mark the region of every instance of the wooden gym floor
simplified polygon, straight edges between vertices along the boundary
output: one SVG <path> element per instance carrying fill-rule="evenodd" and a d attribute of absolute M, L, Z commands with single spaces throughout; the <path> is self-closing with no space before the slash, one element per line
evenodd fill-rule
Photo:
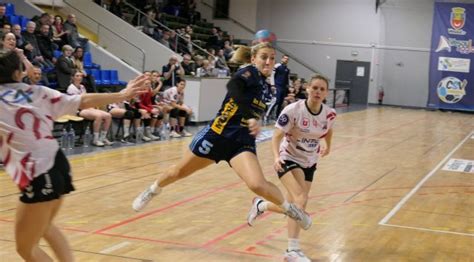
<path fill-rule="evenodd" d="M 446 171 L 442 169 L 449 158 L 474 160 L 474 119 L 472 114 L 438 112 L 381 107 L 338 115 L 331 154 L 320 162 L 307 210 L 313 215 L 313 227 L 301 234 L 302 249 L 315 261 L 474 261 L 474 173 Z M 131 202 L 159 173 L 179 160 L 191 138 L 122 148 L 99 153 L 70 157 L 77 191 L 68 195 L 56 221 L 69 238 L 77 261 L 281 261 L 286 245 L 286 220 L 282 215 L 267 213 L 251 228 L 246 225 L 246 217 L 253 195 L 225 163 L 212 166 L 167 188 L 141 213 L 132 212 Z M 0 261 L 21 261 L 15 250 L 13 227 L 15 208 L 18 197 L 17 190 L 4 171 L 0 171 Z M 269 140 L 258 144 L 258 155 L 267 178 L 282 187 L 272 170 L 272 158 Z M 42 242 L 44 249 L 50 253 L 46 243 Z"/>

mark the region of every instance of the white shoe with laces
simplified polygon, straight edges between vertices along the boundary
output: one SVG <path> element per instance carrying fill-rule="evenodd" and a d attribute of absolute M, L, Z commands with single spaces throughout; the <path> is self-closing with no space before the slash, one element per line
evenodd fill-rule
<path fill-rule="evenodd" d="M 172 131 L 171 133 L 170 131 L 170 137 L 173 138 L 181 138 L 182 136 L 178 133 L 176 131 Z"/>
<path fill-rule="evenodd" d="M 304 211 L 299 208 L 294 204 L 290 203 L 289 209 L 284 213 L 297 222 L 299 226 L 305 230 L 307 230 L 311 227 L 312 223 L 312 220 L 310 216 Z"/>
<path fill-rule="evenodd" d="M 286 250 L 284 254 L 284 261 L 289 262 L 311 262 L 311 258 L 310 260 L 301 250 L 292 250 L 290 251 Z"/>
<path fill-rule="evenodd" d="M 247 217 L 247 221 L 249 226 L 253 226 L 253 224 L 258 216 L 262 215 L 265 212 L 263 211 L 259 211 L 258 208 L 258 204 L 262 203 L 264 201 L 263 199 L 259 197 L 255 197 L 252 202 L 252 205 Z"/>
<path fill-rule="evenodd" d="M 193 134 L 183 129 L 182 133 L 180 134 L 184 137 L 189 137 L 193 135 Z"/>
<path fill-rule="evenodd" d="M 132 208 L 137 212 L 142 210 L 152 199 L 154 197 L 158 195 L 161 191 L 161 189 L 159 188 L 155 191 L 152 190 L 151 186 L 149 186 L 149 187 L 137 196 L 134 200 L 132 204 Z"/>

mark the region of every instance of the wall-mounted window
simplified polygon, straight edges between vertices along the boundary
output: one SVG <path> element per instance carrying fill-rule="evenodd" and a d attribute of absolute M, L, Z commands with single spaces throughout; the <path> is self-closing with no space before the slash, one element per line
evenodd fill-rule
<path fill-rule="evenodd" d="M 229 0 L 214 0 L 214 18 L 219 19 L 227 19 L 229 16 Z"/>

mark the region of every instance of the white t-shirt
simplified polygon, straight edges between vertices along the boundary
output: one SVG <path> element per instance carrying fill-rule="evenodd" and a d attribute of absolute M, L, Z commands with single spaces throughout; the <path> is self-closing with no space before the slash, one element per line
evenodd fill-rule
<path fill-rule="evenodd" d="M 327 134 L 328 130 L 332 128 L 336 117 L 336 111 L 323 103 L 320 112 L 316 115 L 310 112 L 306 104 L 306 100 L 300 100 L 285 107 L 282 111 L 275 126 L 284 132 L 285 136 L 280 145 L 280 156 L 282 160 L 289 160 L 297 163 L 305 168 L 313 166 L 318 161 L 319 155 L 319 140 Z"/>
<path fill-rule="evenodd" d="M 59 147 L 57 142 L 52 135 L 54 120 L 65 114 L 74 114 L 80 105 L 81 97 L 77 95 L 68 96 L 50 88 L 42 86 L 35 86 L 22 83 L 8 84 L 0 85 L 0 157 L 4 163 L 6 171 L 21 189 L 25 188 L 36 177 L 48 171 L 54 164 L 55 157 Z"/>
<path fill-rule="evenodd" d="M 67 89 L 67 94 L 72 95 L 79 95 L 87 93 L 86 88 L 82 85 L 81 84 L 79 88 L 73 84 L 70 84 Z"/>

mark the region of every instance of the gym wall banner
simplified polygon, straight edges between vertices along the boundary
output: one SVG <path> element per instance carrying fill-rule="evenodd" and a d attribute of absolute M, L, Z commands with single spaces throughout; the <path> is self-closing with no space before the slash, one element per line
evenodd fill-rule
<path fill-rule="evenodd" d="M 473 44 L 474 32 L 474 4 L 448 3 L 440 3 L 435 1 L 430 59 L 428 107 L 433 108 L 458 110 L 469 111 L 474 111 L 474 48 Z"/>

